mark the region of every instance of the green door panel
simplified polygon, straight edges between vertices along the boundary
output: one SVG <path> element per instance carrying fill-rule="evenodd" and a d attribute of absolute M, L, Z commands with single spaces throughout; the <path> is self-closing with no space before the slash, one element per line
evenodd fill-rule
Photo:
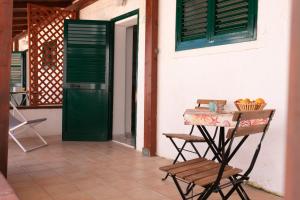
<path fill-rule="evenodd" d="M 66 20 L 64 26 L 65 30 L 64 37 L 65 46 L 64 69 L 63 114 L 63 128 L 62 139 L 65 141 L 106 141 L 111 139 L 111 110 L 109 100 L 112 93 L 110 90 L 110 76 L 111 72 L 109 67 L 110 59 L 110 23 L 106 21 L 78 20 Z"/>
<path fill-rule="evenodd" d="M 64 99 L 65 103 L 64 110 L 64 129 L 63 140 L 97 141 L 101 141 L 110 140 L 107 132 L 108 116 L 107 118 L 108 109 L 107 105 L 108 101 L 106 92 L 102 90 L 96 90 L 64 89 Z"/>

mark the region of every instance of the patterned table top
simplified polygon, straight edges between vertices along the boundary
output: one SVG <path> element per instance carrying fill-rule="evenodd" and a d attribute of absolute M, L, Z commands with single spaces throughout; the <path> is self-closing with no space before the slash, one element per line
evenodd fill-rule
<path fill-rule="evenodd" d="M 184 121 L 185 125 L 200 125 L 209 126 L 230 127 L 235 127 L 236 123 L 236 122 L 232 121 L 234 111 L 223 111 L 222 113 L 212 112 L 206 109 L 187 109 L 184 114 Z M 266 124 L 268 120 L 248 120 L 246 121 L 242 121 L 240 125 L 244 127 L 253 125 Z"/>

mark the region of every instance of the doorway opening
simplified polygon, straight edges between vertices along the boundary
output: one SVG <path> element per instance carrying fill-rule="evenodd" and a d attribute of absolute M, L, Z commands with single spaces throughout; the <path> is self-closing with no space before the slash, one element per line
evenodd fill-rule
<path fill-rule="evenodd" d="M 113 140 L 131 147 L 135 148 L 136 144 L 136 110 L 137 104 L 136 100 L 137 84 L 137 70 L 138 36 L 138 13 L 130 16 L 126 15 L 117 18 L 114 22 L 114 54 L 113 67 L 114 71 L 113 88 L 113 123 L 112 132 Z"/>

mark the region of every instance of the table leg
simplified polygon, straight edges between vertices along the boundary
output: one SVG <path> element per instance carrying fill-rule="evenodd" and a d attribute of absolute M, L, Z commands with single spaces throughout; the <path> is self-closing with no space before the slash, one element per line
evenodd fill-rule
<path fill-rule="evenodd" d="M 224 153 L 225 141 L 225 129 L 224 127 L 220 127 L 219 142 L 219 152 L 223 153 L 221 154 L 224 155 L 225 151 Z"/>
<path fill-rule="evenodd" d="M 199 130 L 209 146 L 216 158 L 219 162 L 222 162 L 222 159 L 221 159 L 218 147 L 215 143 L 211 136 L 210 135 L 207 130 L 204 126 L 197 126 Z"/>

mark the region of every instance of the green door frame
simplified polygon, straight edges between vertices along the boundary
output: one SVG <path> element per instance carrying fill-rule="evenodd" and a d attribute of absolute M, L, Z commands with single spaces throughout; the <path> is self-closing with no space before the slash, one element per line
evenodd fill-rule
<path fill-rule="evenodd" d="M 139 39 L 139 9 L 137 9 L 122 15 L 116 17 L 112 19 L 111 20 L 111 33 L 114 37 L 111 37 L 111 41 L 110 63 L 111 67 L 110 65 L 111 70 L 110 71 L 110 84 L 111 88 L 110 89 L 111 93 L 109 101 L 111 105 L 110 104 L 111 115 L 110 117 L 111 121 L 110 126 L 111 134 L 112 136 L 113 124 L 113 103 L 114 99 L 113 95 L 114 79 L 114 60 L 115 40 L 115 36 L 114 38 L 115 32 L 115 26 L 116 22 L 117 22 L 124 19 L 137 15 L 137 37 L 136 44 L 137 52 L 135 69 L 136 76 L 135 83 L 132 83 L 133 85 L 135 84 L 135 88 L 137 88 L 138 84 L 137 85 L 138 73 L 138 59 Z M 132 112 L 131 123 L 135 123 L 134 127 L 133 125 L 131 126 L 133 130 L 131 131 L 135 134 L 134 147 L 136 148 L 136 120 L 137 112 L 136 114 L 137 108 L 137 104 L 135 104 L 135 108 L 131 108 L 134 112 L 133 114 Z"/>

